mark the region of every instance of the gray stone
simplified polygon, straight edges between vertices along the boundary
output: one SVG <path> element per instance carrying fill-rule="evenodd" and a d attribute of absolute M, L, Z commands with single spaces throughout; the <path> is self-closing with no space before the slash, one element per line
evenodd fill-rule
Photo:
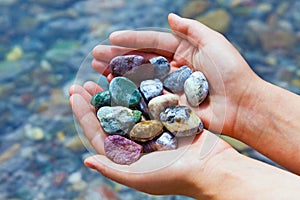
<path fill-rule="evenodd" d="M 161 80 L 167 76 L 170 71 L 170 65 L 168 61 L 165 57 L 161 56 L 159 56 L 157 57 L 152 58 L 149 60 L 152 65 L 153 65 L 154 69 L 154 77 L 159 79 Z"/>
<path fill-rule="evenodd" d="M 153 79 L 155 80 L 146 80 L 141 82 L 140 86 L 140 90 L 146 101 L 148 101 L 155 97 L 156 97 L 162 94 L 163 90 L 163 86 L 162 82 L 158 79 Z"/>
<path fill-rule="evenodd" d="M 209 90 L 209 86 L 206 78 L 202 72 L 196 71 L 197 72 L 193 72 L 191 76 L 185 81 L 184 86 L 184 91 L 188 102 L 191 106 L 196 107 L 200 105 L 203 102 L 207 95 Z"/>
<path fill-rule="evenodd" d="M 185 106 L 173 106 L 168 108 L 165 111 L 160 114 L 160 119 L 163 124 L 165 127 L 167 129 L 173 134 L 177 137 L 193 136 L 203 131 L 203 124 L 201 120 L 189 107 Z"/>
<path fill-rule="evenodd" d="M 172 133 L 165 131 L 167 132 L 164 132 L 159 136 L 148 142 L 141 144 L 143 145 L 144 153 L 149 153 L 155 151 L 159 151 L 172 150 L 176 149 L 178 144 L 177 140 L 178 139 L 171 134 Z"/>
<path fill-rule="evenodd" d="M 177 93 L 178 94 L 183 92 L 184 90 L 184 83 L 188 77 L 192 74 L 192 70 L 187 66 L 182 66 L 177 70 L 171 73 L 164 79 L 163 84 L 164 88 L 173 93 Z"/>

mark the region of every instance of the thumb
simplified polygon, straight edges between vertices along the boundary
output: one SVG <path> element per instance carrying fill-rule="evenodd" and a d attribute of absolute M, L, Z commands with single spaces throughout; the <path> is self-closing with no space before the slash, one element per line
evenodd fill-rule
<path fill-rule="evenodd" d="M 171 12 L 168 16 L 168 21 L 171 28 L 174 32 L 179 33 L 179 36 L 183 37 L 193 44 L 197 46 L 202 46 L 213 40 L 218 34 L 217 32 L 211 29 L 198 21 L 181 17 Z"/>

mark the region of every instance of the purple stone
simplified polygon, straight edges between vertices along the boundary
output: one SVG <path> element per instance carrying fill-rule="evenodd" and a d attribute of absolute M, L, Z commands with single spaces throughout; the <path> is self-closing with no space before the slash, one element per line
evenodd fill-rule
<path fill-rule="evenodd" d="M 143 147 L 135 142 L 128 139 L 119 135 L 111 135 L 106 138 L 104 142 L 104 148 L 106 156 L 114 162 L 118 164 L 127 165 L 129 165 L 137 161 L 140 157 L 143 150 Z"/>
<path fill-rule="evenodd" d="M 124 56 L 119 56 L 115 57 L 111 60 L 109 65 L 110 67 L 110 72 L 115 76 L 124 76 L 126 73 L 139 66 L 146 63 L 146 61 L 143 56 L 135 55 L 126 55 Z"/>

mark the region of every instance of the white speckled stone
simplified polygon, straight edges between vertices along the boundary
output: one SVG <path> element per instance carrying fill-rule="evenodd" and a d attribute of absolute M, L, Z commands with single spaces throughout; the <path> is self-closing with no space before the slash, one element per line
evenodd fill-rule
<path fill-rule="evenodd" d="M 150 114 L 151 118 L 154 119 L 159 120 L 160 118 L 160 113 L 164 111 L 165 111 L 166 108 L 173 106 L 178 105 L 179 98 L 177 95 L 173 94 L 164 94 L 166 95 L 159 96 L 154 98 L 149 101 L 148 107 Z"/>
<path fill-rule="evenodd" d="M 196 107 L 200 105 L 204 100 L 207 96 L 209 90 L 209 86 L 206 78 L 202 72 L 198 71 L 197 71 L 193 73 L 192 74 L 185 82 L 184 85 L 184 91 L 188 102 L 191 106 Z"/>

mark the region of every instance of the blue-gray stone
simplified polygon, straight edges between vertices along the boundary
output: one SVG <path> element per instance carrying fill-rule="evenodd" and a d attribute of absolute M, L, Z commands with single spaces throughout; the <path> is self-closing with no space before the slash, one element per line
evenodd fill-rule
<path fill-rule="evenodd" d="M 140 86 L 140 90 L 142 94 L 146 101 L 150 101 L 153 98 L 158 96 L 162 94 L 163 90 L 163 86 L 162 82 L 158 79 L 153 79 L 155 80 L 146 80 L 141 82 Z"/>
<path fill-rule="evenodd" d="M 167 131 L 165 131 L 159 136 L 148 142 L 146 142 L 142 144 L 144 148 L 144 153 L 149 153 L 155 151 L 173 150 L 177 148 L 178 142 L 177 143 L 177 138 L 169 132 Z"/>
<path fill-rule="evenodd" d="M 188 102 L 191 106 L 196 107 L 200 105 L 203 102 L 207 95 L 209 90 L 209 86 L 206 78 L 202 72 L 198 71 L 197 71 L 193 73 L 192 74 L 185 82 L 184 85 L 184 91 Z"/>
<path fill-rule="evenodd" d="M 171 73 L 164 79 L 163 84 L 164 88 L 173 93 L 182 93 L 184 90 L 184 83 L 192 73 L 192 70 L 187 66 L 182 66 L 177 70 Z"/>
<path fill-rule="evenodd" d="M 149 60 L 152 65 L 154 68 L 154 78 L 157 78 L 161 80 L 167 76 L 170 70 L 170 65 L 168 61 L 165 57 L 161 56 L 156 57 L 152 58 Z"/>
<path fill-rule="evenodd" d="M 132 81 L 125 77 L 114 77 L 110 83 L 109 87 L 109 91 L 111 95 L 112 105 L 129 107 L 133 107 L 137 105 L 140 101 L 141 97 L 140 93 L 137 87 Z"/>

